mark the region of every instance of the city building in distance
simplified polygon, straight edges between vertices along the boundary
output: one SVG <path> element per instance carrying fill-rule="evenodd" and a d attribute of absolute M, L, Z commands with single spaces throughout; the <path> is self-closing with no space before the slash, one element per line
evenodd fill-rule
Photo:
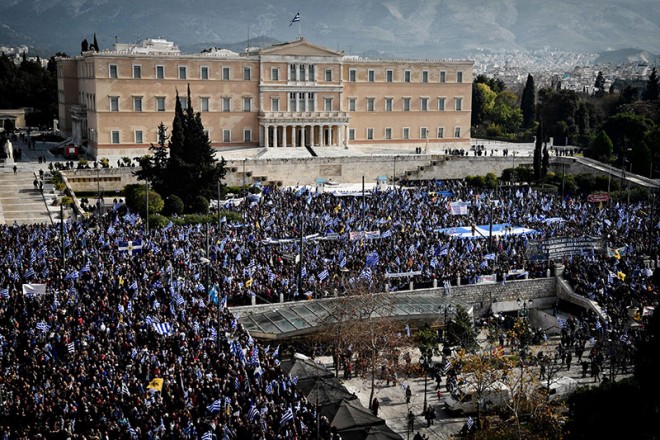
<path fill-rule="evenodd" d="M 172 122 L 177 90 L 183 107 L 191 106 L 199 113 L 212 145 L 216 149 L 244 147 L 296 148 L 305 146 L 349 148 L 354 145 L 410 144 L 411 150 L 422 143 L 445 148 L 466 147 L 470 142 L 471 96 L 473 76 L 473 60 L 385 60 L 365 59 L 315 45 L 301 37 L 294 41 L 265 48 L 249 48 L 242 54 L 222 49 L 213 49 L 197 54 L 183 54 L 174 43 L 161 39 L 148 39 L 135 44 L 115 44 L 112 51 L 88 51 L 77 57 L 58 59 L 58 100 L 61 131 L 83 145 L 93 157 L 133 157 L 146 154 L 151 143 L 157 143 L 157 127 L 162 121 L 168 128 Z M 189 85 L 191 102 L 186 102 Z"/>

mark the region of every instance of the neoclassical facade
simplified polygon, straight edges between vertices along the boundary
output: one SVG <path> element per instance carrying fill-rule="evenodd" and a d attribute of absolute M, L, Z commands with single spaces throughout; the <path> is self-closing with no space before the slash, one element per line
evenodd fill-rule
<path fill-rule="evenodd" d="M 147 153 L 150 144 L 157 142 L 157 127 L 162 121 L 167 128 L 172 122 L 177 90 L 184 106 L 190 105 L 199 113 L 213 147 L 219 149 L 242 146 L 281 148 L 399 144 L 414 147 L 422 145 L 468 145 L 470 138 L 472 61 L 376 60 L 351 56 L 315 45 L 301 38 L 295 41 L 262 49 L 249 49 L 241 54 L 225 50 L 215 50 L 198 54 L 182 54 L 174 44 L 163 40 L 146 40 L 137 45 L 116 44 L 112 51 L 88 52 L 77 57 L 58 59 L 58 90 L 60 129 L 86 147 L 94 157 L 132 157 Z M 187 102 L 187 86 L 191 92 L 191 102 Z"/>

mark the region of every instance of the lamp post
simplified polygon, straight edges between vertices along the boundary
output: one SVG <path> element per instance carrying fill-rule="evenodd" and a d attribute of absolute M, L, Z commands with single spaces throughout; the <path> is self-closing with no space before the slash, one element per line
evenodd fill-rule
<path fill-rule="evenodd" d="M 447 335 L 448 313 L 454 311 L 453 306 L 449 304 L 445 304 L 444 306 L 439 306 L 439 310 L 443 310 L 444 318 L 443 325 L 444 325 L 442 338 L 443 348 L 442 352 L 443 356 L 443 361 L 446 361 L 446 357 L 452 353 L 447 346 Z"/>
<path fill-rule="evenodd" d="M 426 413 L 427 407 L 427 394 L 428 374 L 430 369 L 432 365 L 432 350 L 428 349 L 427 353 L 423 353 L 419 360 L 420 365 L 424 368 L 425 373 L 424 390 L 424 402 L 423 407 L 424 413 Z"/>
<path fill-rule="evenodd" d="M 522 323 L 524 327 L 523 331 L 526 333 L 519 335 L 521 359 L 525 357 L 527 337 L 527 334 L 529 330 L 528 321 L 528 316 L 529 312 L 528 307 L 531 307 L 533 305 L 533 301 L 531 299 L 525 300 L 518 298 L 516 301 L 519 308 L 518 312 L 518 316 L 522 319 Z"/>

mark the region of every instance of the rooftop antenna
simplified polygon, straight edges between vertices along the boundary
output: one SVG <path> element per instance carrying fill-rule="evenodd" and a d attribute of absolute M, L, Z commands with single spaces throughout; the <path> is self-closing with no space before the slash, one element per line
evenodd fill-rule
<path fill-rule="evenodd" d="M 250 28 L 248 25 L 247 30 L 247 48 L 246 52 L 248 52 L 251 46 L 250 45 Z"/>

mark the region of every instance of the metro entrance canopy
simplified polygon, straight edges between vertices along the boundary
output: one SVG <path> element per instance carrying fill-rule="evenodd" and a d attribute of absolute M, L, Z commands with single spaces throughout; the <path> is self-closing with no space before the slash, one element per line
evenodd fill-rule
<path fill-rule="evenodd" d="M 320 330 L 322 326 L 332 323 L 328 317 L 334 312 L 335 307 L 334 303 L 343 298 L 329 298 L 317 300 L 256 306 L 234 307 L 231 312 L 240 316 L 239 321 L 248 332 L 255 338 L 275 340 L 311 334 Z M 392 295 L 394 300 L 392 312 L 389 316 L 376 316 L 375 319 L 389 317 L 396 320 L 414 320 L 443 319 L 442 311 L 448 305 L 455 311 L 458 304 L 471 314 L 471 306 L 457 299 L 446 297 L 441 294 L 398 292 L 393 293 L 384 293 L 378 295 Z"/>

